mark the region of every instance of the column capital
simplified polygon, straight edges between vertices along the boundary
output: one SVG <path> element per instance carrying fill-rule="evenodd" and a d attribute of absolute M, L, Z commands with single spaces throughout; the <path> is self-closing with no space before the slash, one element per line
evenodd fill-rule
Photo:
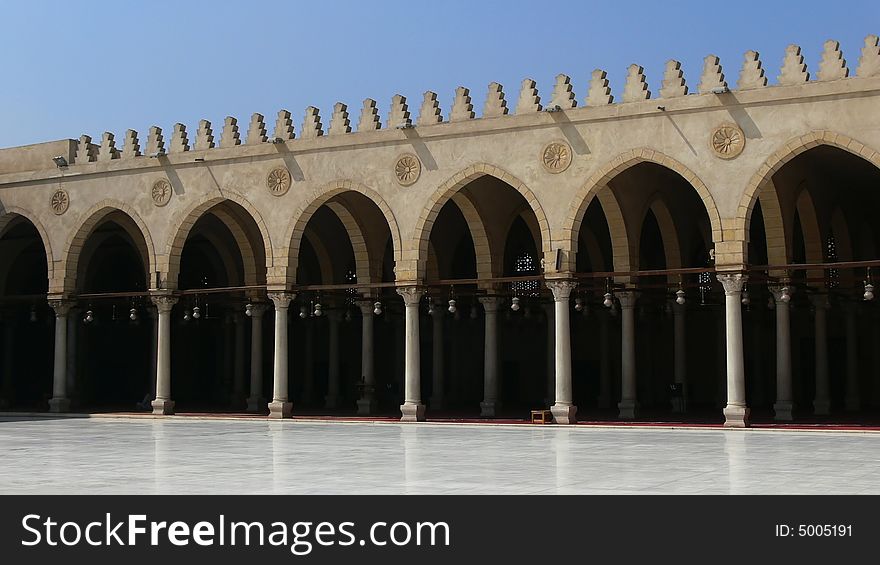
<path fill-rule="evenodd" d="M 367 298 L 362 299 L 354 301 L 359 308 L 361 312 L 362 316 L 367 316 L 373 314 L 374 306 L 374 300 Z"/>
<path fill-rule="evenodd" d="M 63 317 L 67 316 L 71 309 L 75 306 L 76 302 L 70 299 L 56 298 L 49 298 L 48 301 L 49 306 L 54 310 L 56 317 Z"/>
<path fill-rule="evenodd" d="M 178 297 L 170 294 L 159 294 L 157 295 L 152 295 L 150 300 L 155 304 L 159 314 L 165 314 L 170 313 L 173 307 L 178 301 Z"/>
<path fill-rule="evenodd" d="M 622 309 L 632 309 L 635 305 L 638 298 L 638 292 L 633 290 L 626 290 L 622 291 L 619 291 L 615 293 L 618 300 Z"/>
<path fill-rule="evenodd" d="M 795 289 L 787 283 L 781 283 L 767 287 L 777 304 L 786 304 L 790 301 L 791 295 L 795 293 Z"/>
<path fill-rule="evenodd" d="M 566 301 L 570 298 L 571 292 L 577 287 L 577 281 L 566 279 L 562 279 L 558 280 L 546 280 L 545 285 L 552 291 L 555 302 L 561 302 Z"/>
<path fill-rule="evenodd" d="M 503 300 L 501 297 L 493 296 L 489 297 L 485 296 L 483 297 L 479 297 L 478 300 L 483 306 L 485 312 L 489 313 L 490 312 L 494 313 L 498 311 L 501 307 Z"/>
<path fill-rule="evenodd" d="M 279 310 L 288 308 L 291 301 L 295 300 L 296 294 L 291 292 L 281 291 L 277 292 L 273 291 L 267 293 L 268 298 L 273 302 L 276 309 Z"/>
<path fill-rule="evenodd" d="M 404 287 L 397 287 L 396 291 L 403 299 L 406 306 L 417 306 L 425 292 L 422 288 L 415 286 L 406 286 Z"/>
<path fill-rule="evenodd" d="M 742 273 L 722 273 L 717 275 L 717 278 L 724 288 L 725 295 L 730 296 L 736 294 L 741 293 L 743 286 L 747 280 L 747 276 Z"/>
<path fill-rule="evenodd" d="M 269 307 L 268 303 L 262 302 L 254 302 L 250 304 L 250 317 L 260 319 Z"/>
<path fill-rule="evenodd" d="M 830 306 L 830 304 L 827 295 L 821 294 L 816 294 L 808 296 L 812 306 L 816 309 L 820 309 L 827 310 Z"/>

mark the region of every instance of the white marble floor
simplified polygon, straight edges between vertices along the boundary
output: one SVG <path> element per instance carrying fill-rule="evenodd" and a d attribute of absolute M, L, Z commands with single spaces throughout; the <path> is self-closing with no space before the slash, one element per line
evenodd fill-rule
<path fill-rule="evenodd" d="M 477 493 L 500 494 L 726 493 L 739 494 L 782 493 L 849 493 L 880 494 L 880 434 L 699 430 L 423 425 L 386 425 L 286 422 L 250 420 L 28 419 L 0 418 L 0 493 L 150 493 L 421 494 Z"/>

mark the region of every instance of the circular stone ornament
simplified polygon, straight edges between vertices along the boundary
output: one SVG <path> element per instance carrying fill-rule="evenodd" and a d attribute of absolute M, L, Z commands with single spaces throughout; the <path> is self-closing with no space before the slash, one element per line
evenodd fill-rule
<path fill-rule="evenodd" d="M 395 166 L 394 171 L 398 181 L 403 186 L 409 186 L 415 183 L 419 178 L 421 170 L 421 164 L 417 156 L 410 153 L 406 153 L 398 157 Z"/>
<path fill-rule="evenodd" d="M 50 205 L 56 215 L 63 215 L 68 209 L 70 204 L 68 193 L 63 189 L 60 188 L 54 192 L 50 200 Z"/>
<path fill-rule="evenodd" d="M 565 171 L 570 165 L 572 161 L 572 151 L 570 146 L 566 143 L 562 141 L 555 141 L 546 145 L 542 151 L 541 156 L 541 162 L 547 172 L 555 174 Z"/>
<path fill-rule="evenodd" d="M 267 176 L 267 186 L 271 194 L 275 196 L 282 196 L 288 192 L 290 188 L 292 179 L 289 170 L 283 167 L 278 167 L 270 171 Z"/>
<path fill-rule="evenodd" d="M 168 204 L 172 196 L 172 187 L 170 183 L 167 179 L 160 179 L 153 184 L 151 190 L 151 196 L 154 203 L 157 207 L 162 207 Z"/>
<path fill-rule="evenodd" d="M 745 145 L 745 135 L 741 128 L 735 124 L 731 123 L 723 123 L 714 130 L 710 137 L 710 145 L 715 156 L 724 159 L 733 159 L 742 153 Z"/>

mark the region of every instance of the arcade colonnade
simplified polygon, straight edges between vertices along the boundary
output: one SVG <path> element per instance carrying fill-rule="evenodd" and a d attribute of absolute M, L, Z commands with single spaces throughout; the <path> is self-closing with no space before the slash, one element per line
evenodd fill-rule
<path fill-rule="evenodd" d="M 524 80 L 514 114 L 509 111 L 501 85 L 491 84 L 482 118 L 476 119 L 467 88 L 458 88 L 448 120 L 443 119 L 435 93 L 427 93 L 414 123 L 404 97 L 395 95 L 384 129 L 374 101 L 366 100 L 355 135 L 344 104 L 336 104 L 326 136 L 316 108 L 309 108 L 297 137 L 289 111 L 280 111 L 271 140 L 262 114 L 253 115 L 243 142 L 235 118 L 227 118 L 218 144 L 208 121 L 202 120 L 191 147 L 185 125 L 177 124 L 167 144 L 160 128 L 152 127 L 142 156 L 136 131 L 128 130 L 121 151 L 107 132 L 99 145 L 83 138 L 0 151 L 0 256 L 4 333 L 2 401 L 66 411 L 78 394 L 81 407 L 149 405 L 155 415 L 173 414 L 177 400 L 191 408 L 261 412 L 283 419 L 308 406 L 307 413 L 387 413 L 393 404 L 405 422 L 458 411 L 493 419 L 548 405 L 557 424 L 572 424 L 580 416 L 631 419 L 662 410 L 684 418 L 694 411 L 722 415 L 727 426 L 748 426 L 753 406 L 779 421 L 869 410 L 880 395 L 872 269 L 880 264 L 874 219 L 880 208 L 880 140 L 872 106 L 880 96 L 880 50 L 876 36 L 868 36 L 852 78 L 836 42 L 827 42 L 817 80 L 810 80 L 799 48 L 789 47 L 777 85 L 769 86 L 757 53 L 747 51 L 736 90 L 729 89 L 717 57 L 707 56 L 698 93 L 689 95 L 679 63 L 669 61 L 659 98 L 652 99 L 641 67 L 630 66 L 622 101 L 614 104 L 604 71 L 594 71 L 584 107 L 577 107 L 570 77 L 559 75 L 544 112 L 534 81 Z M 42 324 L 41 300 L 51 308 L 52 324 Z M 642 134 L 657 131 L 649 145 Z"/>

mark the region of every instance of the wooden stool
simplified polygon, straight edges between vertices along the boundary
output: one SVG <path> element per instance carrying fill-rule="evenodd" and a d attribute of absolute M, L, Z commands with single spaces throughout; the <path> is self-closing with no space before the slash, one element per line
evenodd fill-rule
<path fill-rule="evenodd" d="M 544 424 L 552 423 L 553 419 L 552 414 L 550 410 L 540 409 L 542 410 L 531 410 L 531 423 Z"/>

